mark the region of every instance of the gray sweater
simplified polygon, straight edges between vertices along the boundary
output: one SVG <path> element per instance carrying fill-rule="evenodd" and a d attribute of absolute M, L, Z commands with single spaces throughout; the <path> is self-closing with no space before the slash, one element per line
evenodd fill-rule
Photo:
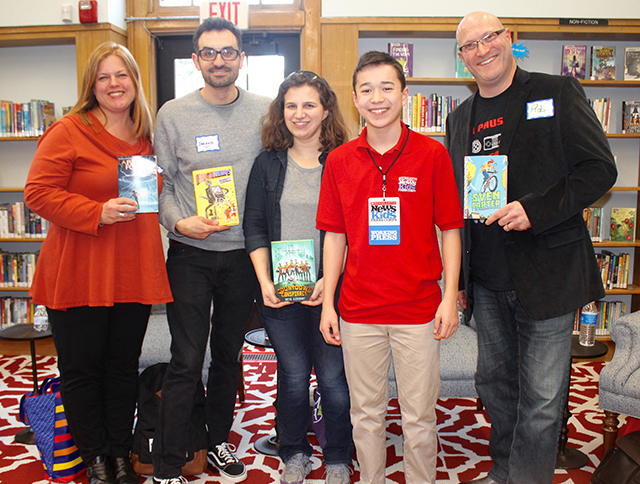
<path fill-rule="evenodd" d="M 154 148 L 158 164 L 163 170 L 163 189 L 159 199 L 159 220 L 169 232 L 169 238 L 206 250 L 225 251 L 245 248 L 242 227 L 246 189 L 251 168 L 256 157 L 262 149 L 259 127 L 260 118 L 267 112 L 270 98 L 253 94 L 238 88 L 239 98 L 229 105 L 218 106 L 206 101 L 197 90 L 181 98 L 167 102 L 158 112 L 154 140 Z M 233 166 L 240 224 L 230 229 L 212 234 L 204 240 L 193 239 L 175 232 L 175 226 L 178 221 L 197 214 L 192 174 L 193 170 L 225 166 Z"/>

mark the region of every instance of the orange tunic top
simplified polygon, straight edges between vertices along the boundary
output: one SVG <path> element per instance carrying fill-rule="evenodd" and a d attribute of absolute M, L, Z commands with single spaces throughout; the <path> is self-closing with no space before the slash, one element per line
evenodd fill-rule
<path fill-rule="evenodd" d="M 94 126 L 86 126 L 78 116 L 66 116 L 52 125 L 41 138 L 29 172 L 24 194 L 25 202 L 30 209 L 51 222 L 50 230 L 41 248 L 30 293 L 34 303 L 58 310 L 84 306 L 103 307 L 121 303 L 157 304 L 172 301 L 166 270 L 157 213 L 137 214 L 135 220 L 100 226 L 102 207 L 105 202 L 118 196 L 117 156 L 146 155 L 153 153 L 149 139 L 140 139 L 134 146 L 111 135 L 94 116 L 90 115 Z"/>

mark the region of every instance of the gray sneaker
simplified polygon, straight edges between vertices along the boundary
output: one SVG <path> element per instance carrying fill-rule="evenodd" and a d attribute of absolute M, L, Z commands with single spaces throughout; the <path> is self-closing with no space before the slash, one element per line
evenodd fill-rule
<path fill-rule="evenodd" d="M 351 468 L 346 464 L 327 464 L 326 467 L 326 475 L 325 484 L 350 484 L 350 476 L 353 472 Z"/>
<path fill-rule="evenodd" d="M 302 453 L 297 453 L 288 459 L 286 463 L 280 479 L 281 484 L 303 484 L 307 475 L 308 475 L 311 470 L 310 457 Z"/>

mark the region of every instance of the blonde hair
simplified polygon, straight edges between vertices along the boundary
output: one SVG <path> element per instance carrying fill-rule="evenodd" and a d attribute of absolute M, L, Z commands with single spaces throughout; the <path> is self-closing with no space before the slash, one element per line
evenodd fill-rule
<path fill-rule="evenodd" d="M 153 119 L 143 90 L 140 71 L 135 59 L 126 47 L 111 41 L 107 41 L 99 45 L 91 54 L 88 60 L 83 79 L 82 88 L 79 98 L 74 107 L 69 111 L 68 115 L 78 114 L 84 123 L 88 125 L 93 124 L 87 114 L 90 110 L 100 107 L 95 95 L 94 90 L 99 65 L 102 60 L 111 55 L 119 57 L 124 63 L 135 87 L 136 95 L 130 107 L 130 115 L 134 123 L 134 129 L 133 134 L 135 138 L 151 138 L 153 126 Z"/>

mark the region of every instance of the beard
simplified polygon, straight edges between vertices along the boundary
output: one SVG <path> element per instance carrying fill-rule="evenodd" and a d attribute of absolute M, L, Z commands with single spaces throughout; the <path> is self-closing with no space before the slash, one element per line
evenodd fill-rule
<path fill-rule="evenodd" d="M 222 88 L 227 87 L 234 84 L 238 76 L 238 72 L 237 72 L 230 68 L 226 68 L 218 69 L 211 68 L 210 70 L 202 70 L 201 72 L 205 83 L 214 88 Z M 224 77 L 214 76 L 211 71 L 220 72 L 225 72 L 227 73 Z"/>

